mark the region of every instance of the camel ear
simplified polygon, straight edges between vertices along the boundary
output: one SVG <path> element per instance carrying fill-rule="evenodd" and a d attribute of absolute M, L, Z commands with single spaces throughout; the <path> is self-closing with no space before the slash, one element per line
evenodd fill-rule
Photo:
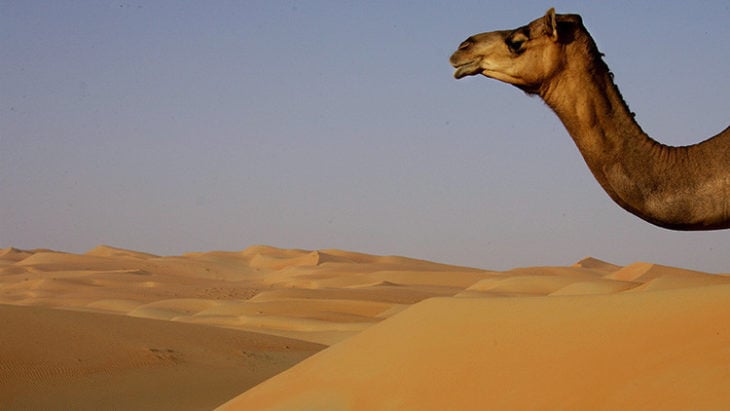
<path fill-rule="evenodd" d="M 543 19 L 544 22 L 545 32 L 553 41 L 556 41 L 558 38 L 557 19 L 556 14 L 554 8 L 550 8 L 546 13 Z"/>

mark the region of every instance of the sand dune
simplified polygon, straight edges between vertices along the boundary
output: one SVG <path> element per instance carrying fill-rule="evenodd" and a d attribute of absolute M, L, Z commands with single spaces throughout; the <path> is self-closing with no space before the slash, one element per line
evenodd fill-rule
<path fill-rule="evenodd" d="M 159 258 L 159 256 L 147 253 L 117 248 L 105 245 L 100 245 L 85 253 L 84 255 L 91 256 L 114 257 L 132 258 L 137 259 L 142 259 Z"/>
<path fill-rule="evenodd" d="M 456 294 L 475 281 L 488 276 L 485 271 L 400 257 L 376 256 L 337 250 L 284 250 L 266 246 L 254 246 L 240 252 L 189 253 L 182 256 L 165 257 L 107 246 L 100 246 L 80 255 L 50 251 L 33 252 L 10 249 L 3 251 L 3 275 L 0 279 L 0 303 L 70 308 L 128 315 L 136 317 L 206 324 L 294 337 L 309 341 L 331 344 L 347 338 L 383 318 L 381 314 L 399 311 L 395 304 L 411 304 L 425 298 Z"/>
<path fill-rule="evenodd" d="M 3 335 L 0 339 L 0 408 L 4 410 L 51 409 L 97 410 L 102 409 L 194 410 L 211 409 L 226 399 L 280 372 L 322 348 L 314 344 L 267 335 L 160 321 L 137 319 L 121 316 L 50 309 L 41 307 L 20 307 L 0 305 L 0 321 L 3 325 Z"/>
<path fill-rule="evenodd" d="M 592 257 L 586 257 L 573 265 L 572 267 L 576 267 L 595 270 L 600 272 L 604 272 L 608 273 L 616 271 L 622 268 L 621 267 Z"/>
<path fill-rule="evenodd" d="M 450 409 L 720 409 L 730 403 L 730 345 L 730 285 L 650 293 L 567 297 L 508 298 L 441 298 L 424 301 L 344 342 L 318 354 L 245 393 L 219 409 L 267 409 L 439 410 Z"/>
<path fill-rule="evenodd" d="M 111 406 L 139 409 L 209 409 L 230 400 L 224 409 L 484 409 L 543 408 L 552 409 L 681 408 L 689 403 L 710 408 L 730 400 L 724 392 L 730 384 L 730 351 L 725 348 L 730 334 L 730 277 L 642 262 L 619 266 L 589 256 L 570 266 L 519 268 L 502 272 L 448 265 L 398 256 L 379 256 L 340 250 L 303 250 L 256 246 L 240 251 L 191 252 L 178 256 L 161 256 L 103 245 L 82 254 L 9 248 L 0 250 L 0 313 L 5 337 L 0 340 L 0 409 L 47 408 L 99 409 Z M 284 371 L 307 356 L 321 350 L 318 354 Z"/>

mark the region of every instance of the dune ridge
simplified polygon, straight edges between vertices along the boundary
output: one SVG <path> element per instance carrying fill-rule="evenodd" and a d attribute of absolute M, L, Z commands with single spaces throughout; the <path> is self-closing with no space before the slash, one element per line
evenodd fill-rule
<path fill-rule="evenodd" d="M 186 350 L 205 350 L 205 337 L 214 338 L 217 332 L 244 333 L 249 342 L 269 338 L 271 343 L 297 348 L 292 357 L 274 354 L 257 344 L 223 355 L 237 365 L 242 351 L 269 374 L 250 371 L 239 391 L 217 391 L 217 406 L 229 400 L 224 409 L 316 409 L 319 405 L 340 409 L 438 409 L 437 405 L 458 404 L 460 409 L 480 409 L 484 401 L 507 409 L 535 393 L 542 408 L 575 408 L 640 401 L 657 406 L 652 393 L 668 389 L 684 400 L 699 400 L 686 390 L 676 390 L 668 384 L 677 380 L 707 394 L 711 405 L 725 399 L 714 388 L 730 385 L 726 368 L 711 369 L 708 363 L 726 360 L 719 342 L 726 330 L 715 321 L 726 321 L 730 277 L 644 262 L 620 266 L 588 256 L 569 266 L 524 267 L 501 271 L 456 266 L 397 256 L 381 256 L 335 249 L 306 250 L 257 245 L 238 251 L 193 252 L 167 257 L 102 244 L 80 255 L 45 249 L 25 250 L 10 247 L 0 250 L 0 313 L 19 329 L 24 318 L 57 316 L 61 324 L 79 324 L 83 337 L 75 342 L 92 354 L 106 325 L 143 331 L 164 324 L 169 333 L 185 340 L 182 329 L 201 334 L 199 345 Z M 149 387 L 133 383 L 129 375 L 155 375 L 170 381 L 192 381 L 177 375 L 214 372 L 221 362 L 205 364 L 205 356 L 192 356 L 195 366 L 169 358 L 181 358 L 137 338 L 134 347 L 107 342 L 108 358 L 123 358 L 94 368 L 64 357 L 63 343 L 45 353 L 26 350 L 20 338 L 0 342 L 0 372 L 10 381 L 25 381 L 0 398 L 0 409 L 17 409 L 32 398 L 52 404 L 53 396 L 61 396 L 58 375 L 73 375 L 62 398 L 74 408 L 89 409 L 116 401 L 127 401 L 122 389 L 99 398 L 82 389 L 83 381 L 119 381 L 137 391 L 158 409 L 181 409 L 163 405 L 166 393 L 154 401 Z M 75 330 L 43 326 L 56 334 L 35 330 L 32 339 L 49 341 L 74 335 Z M 404 389 L 394 394 L 377 381 L 368 385 L 359 375 L 375 375 Z M 630 384 L 619 382 L 627 376 L 608 369 L 612 366 L 640 371 Z M 343 380 L 332 381 L 310 374 L 315 370 L 336 370 Z M 682 375 L 694 375 L 704 386 L 697 389 Z M 318 354 L 282 373 L 278 373 L 319 350 Z M 521 385 L 514 379 L 526 373 L 532 375 Z M 513 358 L 501 368 L 487 365 Z M 639 343 L 645 351 L 624 351 Z M 478 390 L 491 392 L 489 398 L 478 397 Z M 372 395 L 373 386 L 389 395 Z M 547 369 L 553 374 L 549 382 L 543 378 Z M 361 399 L 369 386 L 371 400 Z M 471 380 L 485 382 L 478 389 Z M 696 332 L 691 338 L 680 329 Z M 23 375 L 21 368 L 35 370 Z M 597 382 L 588 387 L 583 380 Z M 236 374 L 226 367 L 225 375 Z M 583 365 L 596 363 L 595 369 Z"/>

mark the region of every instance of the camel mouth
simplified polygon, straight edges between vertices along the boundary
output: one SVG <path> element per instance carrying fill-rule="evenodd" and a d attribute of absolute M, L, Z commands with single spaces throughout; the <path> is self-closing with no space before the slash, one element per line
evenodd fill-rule
<path fill-rule="evenodd" d="M 460 79 L 464 77 L 476 75 L 481 73 L 482 69 L 480 65 L 480 60 L 476 60 L 457 65 L 454 65 L 455 69 L 456 69 L 453 75 L 455 79 Z"/>

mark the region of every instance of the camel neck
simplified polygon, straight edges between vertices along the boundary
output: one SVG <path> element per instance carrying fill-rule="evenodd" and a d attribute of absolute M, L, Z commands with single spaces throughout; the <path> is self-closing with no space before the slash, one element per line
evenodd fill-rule
<path fill-rule="evenodd" d="M 636 122 L 633 115 L 613 82 L 611 74 L 607 71 L 591 76 L 588 70 L 577 70 L 573 73 L 567 73 L 552 84 L 541 96 L 559 117 L 585 158 L 589 166 L 593 170 L 593 161 L 605 166 L 606 156 L 620 157 L 628 150 L 634 151 L 638 149 L 652 150 L 661 146 L 649 137 Z"/>
<path fill-rule="evenodd" d="M 656 225 L 682 230 L 726 228 L 730 217 L 730 203 L 726 194 L 719 196 L 714 193 L 730 193 L 730 172 L 713 172 L 713 167 L 722 169 L 730 153 L 724 146 L 730 138 L 730 132 L 726 131 L 704 143 L 683 147 L 672 147 L 661 144 L 650 138 L 636 122 L 607 70 L 588 70 L 584 69 L 564 74 L 545 87 L 540 95 L 559 117 L 576 144 L 593 175 L 613 200 L 630 212 Z"/>
<path fill-rule="evenodd" d="M 608 70 L 588 70 L 584 68 L 569 72 L 554 81 L 541 96 L 559 117 L 576 144 L 593 175 L 611 198 L 625 209 L 653 223 L 662 225 L 661 221 L 655 219 L 651 213 L 644 213 L 652 199 L 645 194 L 656 189 L 656 181 L 671 181 L 657 178 L 659 174 L 666 170 L 657 159 L 666 160 L 667 147 L 655 142 L 641 129 L 615 85 Z M 669 187 L 661 187 L 659 191 L 668 191 Z"/>

